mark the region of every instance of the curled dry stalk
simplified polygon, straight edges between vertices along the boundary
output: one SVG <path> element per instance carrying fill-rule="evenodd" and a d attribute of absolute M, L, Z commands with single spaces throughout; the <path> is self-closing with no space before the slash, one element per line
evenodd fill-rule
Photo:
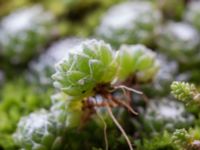
<path fill-rule="evenodd" d="M 130 88 L 124 85 L 117 85 L 119 86 L 114 86 L 114 89 L 121 89 L 126 92 L 125 90 L 131 91 L 140 95 L 143 95 L 143 92 L 136 90 L 132 88 Z"/>
<path fill-rule="evenodd" d="M 106 129 L 107 127 L 105 122 L 102 117 L 99 113 L 95 108 L 106 107 L 107 110 L 109 115 L 122 134 L 126 140 L 130 150 L 133 150 L 132 144 L 123 128 L 117 120 L 113 114 L 111 108 L 118 107 L 123 107 L 133 114 L 134 115 L 138 115 L 138 113 L 131 108 L 130 103 L 131 97 L 129 91 L 134 92 L 137 94 L 144 95 L 143 93 L 134 89 L 121 85 L 122 86 L 117 86 L 113 88 L 114 90 L 118 89 L 122 89 L 125 97 L 130 101 L 126 101 L 120 100 L 116 98 L 112 95 L 111 91 L 103 90 L 103 88 L 99 88 L 102 90 L 97 92 L 102 96 L 103 100 L 101 102 L 97 102 L 96 98 L 92 97 L 90 97 L 84 100 L 83 103 L 83 110 L 95 110 L 93 111 L 86 111 L 89 112 L 95 112 L 99 118 L 103 121 L 104 125 L 104 134 L 105 146 L 106 150 L 108 150 L 108 142 Z M 88 113 L 86 118 L 91 118 L 88 116 L 90 116 L 94 113 Z M 100 86 L 103 87 L 105 86 Z"/>
<path fill-rule="evenodd" d="M 125 138 L 128 144 L 130 150 L 134 150 L 133 149 L 132 145 L 126 133 L 115 117 L 112 112 L 111 107 L 110 109 L 109 105 L 106 105 L 107 110 L 110 116 L 118 128 L 121 132 Z"/>
<path fill-rule="evenodd" d="M 106 108 L 108 112 L 108 113 L 113 121 L 121 132 L 124 137 L 126 140 L 130 150 L 134 150 L 133 149 L 131 142 L 128 137 L 128 136 L 123 128 L 117 120 L 113 114 L 111 109 L 108 104 L 106 104 Z M 136 112 L 132 110 L 132 108 L 128 105 L 124 105 L 124 103 L 118 103 L 123 105 L 121 106 L 125 106 L 129 111 L 130 109 L 133 114 L 137 114 Z M 115 101 L 112 96 L 113 95 L 109 94 L 105 97 L 108 98 L 105 100 L 109 101 L 107 100 L 111 101 Z M 117 102 L 119 102 L 118 100 Z M 130 107 L 127 107 L 128 106 Z"/>

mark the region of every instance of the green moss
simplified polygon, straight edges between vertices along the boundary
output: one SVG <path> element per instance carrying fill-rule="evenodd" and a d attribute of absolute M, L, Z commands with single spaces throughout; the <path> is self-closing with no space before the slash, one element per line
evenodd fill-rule
<path fill-rule="evenodd" d="M 136 141 L 136 145 L 138 146 L 137 150 L 178 150 L 175 146 L 175 145 L 171 143 L 171 135 L 167 132 L 163 132 L 165 133 L 162 133 L 151 138 L 144 138 L 144 139 L 140 141 Z"/>

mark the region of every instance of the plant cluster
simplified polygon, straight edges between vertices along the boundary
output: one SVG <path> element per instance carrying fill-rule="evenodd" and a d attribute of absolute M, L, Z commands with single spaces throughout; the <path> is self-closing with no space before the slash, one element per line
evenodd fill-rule
<path fill-rule="evenodd" d="M 200 36 L 199 31 L 200 3 L 195 0 L 89 0 L 6 0 L 0 0 L 0 150 L 87 150 L 127 150 L 200 150 L 200 115 L 199 111 L 200 97 L 199 80 L 200 52 Z"/>
<path fill-rule="evenodd" d="M 132 148 L 131 144 L 126 134 L 114 116 L 111 110 L 112 107 L 124 107 L 134 114 L 138 114 L 131 108 L 130 95 L 127 94 L 131 91 L 141 94 L 143 93 L 135 90 L 130 87 L 130 83 L 126 84 L 126 80 L 131 80 L 128 82 L 133 82 L 137 81 L 146 82 L 152 78 L 158 69 L 154 52 L 141 45 L 126 46 L 122 46 L 119 51 L 115 52 L 110 45 L 102 41 L 92 40 L 87 40 L 71 50 L 66 54 L 68 55 L 56 64 L 56 72 L 52 77 L 54 80 L 54 85 L 62 92 L 66 93 L 68 95 L 58 95 L 63 96 L 67 98 L 63 98 L 66 102 L 61 104 L 65 107 L 64 112 L 66 115 L 66 119 L 60 124 L 67 128 L 77 127 L 81 124 L 83 124 L 95 113 L 97 108 L 102 107 L 106 107 L 108 112 L 113 120 L 121 131 L 128 143 L 131 150 Z M 27 117 L 21 119 L 18 125 L 17 131 L 14 137 L 19 145 L 26 149 L 37 147 L 34 149 L 39 149 L 47 145 L 54 150 L 54 142 L 46 141 L 53 134 L 51 134 L 41 130 L 47 130 L 52 128 L 51 124 L 55 125 L 54 129 L 57 129 L 56 124 L 51 122 L 48 118 L 51 117 L 51 111 L 47 113 L 45 112 L 34 113 Z M 125 92 L 122 99 L 113 95 L 117 89 L 121 89 Z M 30 122 L 36 122 L 33 120 L 41 118 L 40 125 L 38 123 L 33 124 Z M 57 119 L 64 114 L 55 115 Z M 57 138 L 55 138 L 50 140 L 57 142 Z M 34 137 L 39 137 L 38 142 Z M 60 137 L 57 134 L 52 137 Z M 145 78 L 146 72 L 149 75 Z M 97 96 L 101 98 L 99 102 Z M 61 131 L 51 131 L 56 133 Z M 53 145 L 49 145 L 51 142 Z M 28 136 L 30 140 L 27 139 Z"/>

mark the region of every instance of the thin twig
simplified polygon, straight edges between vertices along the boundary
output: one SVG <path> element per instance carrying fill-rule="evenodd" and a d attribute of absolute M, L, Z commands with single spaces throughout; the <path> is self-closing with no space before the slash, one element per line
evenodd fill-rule
<path fill-rule="evenodd" d="M 128 144 L 130 150 L 134 150 L 133 149 L 132 145 L 127 135 L 124 130 L 119 123 L 113 114 L 111 108 L 110 109 L 109 105 L 106 105 L 107 110 L 110 116 L 118 128 L 121 132 L 125 138 Z"/>
<path fill-rule="evenodd" d="M 146 101 L 144 102 L 148 102 L 148 99 L 144 93 L 140 91 L 136 90 L 132 88 L 130 88 L 124 85 L 118 85 L 120 86 L 115 86 L 114 89 L 122 89 L 124 94 L 124 89 L 125 89 L 129 91 L 131 91 L 137 94 L 142 95 L 142 98 Z"/>
<path fill-rule="evenodd" d="M 108 150 L 109 148 L 108 142 L 107 131 L 107 125 L 105 121 L 98 111 L 98 109 L 96 112 L 97 116 L 101 119 L 104 125 L 104 136 L 105 146 L 105 150 Z"/>
<path fill-rule="evenodd" d="M 132 88 L 130 88 L 124 85 L 121 85 L 113 87 L 116 89 L 120 89 L 124 90 L 125 89 L 129 91 L 131 91 L 140 95 L 143 95 L 143 92 L 136 90 Z"/>

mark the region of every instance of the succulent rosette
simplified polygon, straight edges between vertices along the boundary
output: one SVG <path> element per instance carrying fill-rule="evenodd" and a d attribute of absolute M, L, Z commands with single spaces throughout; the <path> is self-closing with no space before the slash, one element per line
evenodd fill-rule
<path fill-rule="evenodd" d="M 59 120 L 61 120 L 57 114 L 58 113 L 53 112 L 49 112 L 44 110 L 40 110 L 42 111 L 32 113 L 28 116 L 21 118 L 20 122 L 18 123 L 18 127 L 16 132 L 13 137 L 14 137 L 15 142 L 23 149 L 30 150 L 34 149 L 35 150 L 46 150 L 51 149 L 53 150 L 60 149 L 62 145 L 62 135 L 64 131 L 64 123 Z"/>
<path fill-rule="evenodd" d="M 52 105 L 49 111 L 43 109 L 32 113 L 28 116 L 22 117 L 18 124 L 17 129 L 14 135 L 13 134 L 13 138 L 15 142 L 20 148 L 28 150 L 46 150 L 53 149 L 51 150 L 65 149 L 67 137 L 67 133 L 81 125 L 81 118 L 83 113 L 82 108 L 82 102 L 78 100 L 72 100 L 72 97 L 69 96 L 64 93 L 60 92 L 62 93 L 53 94 L 55 95 L 51 96 L 52 101 Z"/>
<path fill-rule="evenodd" d="M 54 80 L 54 85 L 61 90 L 71 96 L 80 97 L 92 94 L 94 92 L 94 88 L 99 84 L 103 84 L 110 83 L 113 79 L 115 75 L 116 67 L 114 53 L 110 45 L 105 43 L 102 41 L 93 40 L 89 40 L 82 43 L 78 46 L 71 50 L 68 54 L 69 55 L 56 64 L 56 73 L 52 76 Z"/>
<path fill-rule="evenodd" d="M 185 63 L 191 63 L 198 59 L 199 55 L 198 53 L 199 39 L 198 31 L 190 25 L 186 23 L 180 22 L 168 22 L 167 24 L 162 27 L 158 30 L 157 43 L 159 50 L 171 57 L 176 59 L 180 62 Z M 194 59 L 192 60 L 191 61 L 191 56 Z"/>
<path fill-rule="evenodd" d="M 147 81 L 152 79 L 157 72 L 159 68 L 158 61 L 157 63 L 156 57 L 156 53 L 146 47 L 142 45 L 122 45 L 119 50 L 117 56 L 117 61 L 119 65 L 118 75 L 117 75 L 120 80 L 124 80 L 130 76 L 134 76 L 135 75 L 139 81 Z"/>
<path fill-rule="evenodd" d="M 131 2 L 127 2 L 119 4 L 115 6 L 111 7 L 102 19 L 102 21 L 100 25 L 97 29 L 97 35 L 101 37 L 106 41 L 110 42 L 113 46 L 118 46 L 123 43 L 126 44 L 134 44 L 138 43 L 147 44 L 149 45 L 152 44 L 154 35 L 155 28 L 160 24 L 161 20 L 161 14 L 158 9 L 157 10 L 151 2 L 139 1 L 133 1 Z"/>
<path fill-rule="evenodd" d="M 187 112 L 183 104 L 179 102 L 168 99 L 163 99 L 159 100 L 157 99 L 155 100 L 150 100 L 148 105 L 147 109 L 142 112 L 140 117 L 143 125 L 145 125 L 143 127 L 147 134 L 148 133 L 149 133 L 153 135 L 157 134 L 162 131 L 167 130 L 171 132 L 178 128 L 188 127 L 192 124 L 194 123 L 194 116 L 190 113 Z"/>
<path fill-rule="evenodd" d="M 25 8 L 17 10 L 17 11 L 12 13 L 8 16 L 2 19 L 0 27 L 0 55 L 1 55 L 11 63 L 16 64 L 24 63 L 26 62 L 41 50 L 44 45 L 46 44 L 49 39 L 51 32 L 53 24 L 53 18 L 54 18 L 52 14 L 43 10 L 42 6 L 38 5 L 33 6 Z"/>

